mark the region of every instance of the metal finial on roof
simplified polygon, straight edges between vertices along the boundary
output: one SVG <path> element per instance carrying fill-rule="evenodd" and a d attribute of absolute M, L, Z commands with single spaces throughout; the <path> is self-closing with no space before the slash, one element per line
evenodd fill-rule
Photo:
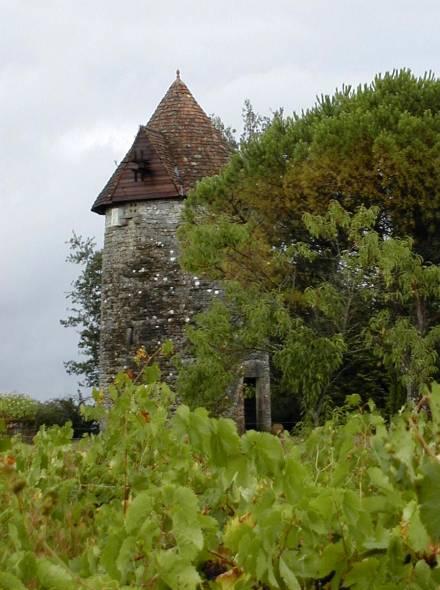
<path fill-rule="evenodd" d="M 179 80 L 180 80 L 180 69 L 177 69 L 176 72 L 176 79 Z"/>

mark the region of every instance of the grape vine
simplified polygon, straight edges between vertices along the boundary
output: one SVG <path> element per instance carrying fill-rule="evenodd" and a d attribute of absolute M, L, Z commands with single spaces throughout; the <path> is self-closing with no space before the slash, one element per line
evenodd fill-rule
<path fill-rule="evenodd" d="M 388 424 L 371 403 L 362 407 L 357 396 L 348 397 L 346 406 L 324 425 L 297 436 L 279 435 L 250 431 L 240 437 L 232 420 L 211 418 L 205 409 L 189 410 L 185 405 L 170 413 L 173 397 L 167 385 L 157 382 L 157 368 L 146 367 L 146 383 L 140 384 L 121 373 L 110 390 L 111 406 L 96 392 L 96 407 L 87 409 L 87 417 L 106 422 L 105 431 L 73 443 L 70 425 L 39 430 L 32 445 L 4 436 L 0 440 L 0 587 L 9 590 L 115 590 L 123 588 L 189 590 L 200 588 L 227 590 L 276 589 L 390 589 L 433 590 L 439 587 L 440 519 L 440 386 L 434 386 L 415 407 L 403 410 Z"/>

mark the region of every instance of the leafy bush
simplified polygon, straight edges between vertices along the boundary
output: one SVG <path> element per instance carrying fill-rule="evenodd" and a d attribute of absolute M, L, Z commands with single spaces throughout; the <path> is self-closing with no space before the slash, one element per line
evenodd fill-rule
<path fill-rule="evenodd" d="M 33 421 L 38 410 L 39 403 L 26 394 L 10 393 L 8 394 L 0 394 L 0 417 L 7 422 L 11 421 L 16 422 L 16 421 L 27 422 Z"/>
<path fill-rule="evenodd" d="M 37 429 L 43 426 L 52 426 L 56 425 L 61 426 L 69 422 L 72 424 L 75 438 L 79 438 L 86 433 L 98 433 L 98 426 L 96 422 L 85 420 L 81 412 L 81 404 L 72 398 L 59 398 L 40 403 L 35 416 L 35 425 Z"/>
<path fill-rule="evenodd" d="M 5 423 L 10 425 L 13 429 L 19 425 L 25 427 L 29 440 L 42 425 L 48 427 L 56 425 L 61 426 L 68 422 L 72 425 L 75 438 L 79 438 L 85 434 L 90 433 L 96 433 L 100 430 L 98 425 L 94 420 L 89 421 L 84 418 L 81 412 L 81 404 L 72 398 L 63 398 L 55 399 L 43 402 L 36 401 L 29 396 L 24 394 L 10 393 L 12 394 L 0 394 L 0 417 Z"/>
<path fill-rule="evenodd" d="M 0 544 L 0 587 L 39 590 L 147 588 L 160 590 L 231 589 L 314 589 L 435 590 L 440 585 L 440 521 L 438 507 L 440 500 L 440 386 L 424 397 L 416 407 L 400 412 L 388 425 L 371 404 L 362 407 L 359 396 L 350 396 L 348 405 L 323 426 L 303 433 L 300 437 L 279 438 L 266 433 L 249 431 L 240 438 L 231 420 L 210 418 L 204 408 L 193 411 L 182 405 L 170 416 L 171 393 L 166 385 L 153 382 L 158 372 L 150 366 L 145 374 L 148 384 L 138 385 L 126 375 L 119 375 L 111 391 L 112 408 L 98 391 L 95 408 L 86 410 L 89 418 L 106 421 L 105 431 L 72 444 L 72 427 L 41 428 L 32 447 L 14 440 L 0 455 L 0 537 L 9 541 Z"/>

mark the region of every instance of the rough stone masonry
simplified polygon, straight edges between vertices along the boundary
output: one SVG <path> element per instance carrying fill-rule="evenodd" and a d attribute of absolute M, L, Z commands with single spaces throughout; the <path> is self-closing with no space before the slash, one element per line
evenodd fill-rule
<path fill-rule="evenodd" d="M 183 351 L 185 326 L 191 321 L 194 315 L 206 307 L 211 297 L 217 295 L 218 291 L 197 277 L 181 272 L 178 261 L 178 244 L 176 233 L 183 204 L 182 198 L 130 203 L 119 207 L 117 214 L 111 209 L 107 211 L 103 264 L 102 305 L 100 363 L 101 387 L 107 387 L 117 371 L 132 365 L 132 360 L 137 349 L 143 344 L 150 353 L 167 339 L 171 339 L 177 351 Z M 175 380 L 170 367 L 169 373 L 163 376 L 169 381 Z"/>

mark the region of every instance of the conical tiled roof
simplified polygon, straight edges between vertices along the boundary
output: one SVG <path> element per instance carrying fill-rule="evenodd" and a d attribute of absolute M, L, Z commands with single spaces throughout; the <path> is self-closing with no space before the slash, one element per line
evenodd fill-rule
<path fill-rule="evenodd" d="M 170 87 L 146 126 L 141 126 L 132 146 L 94 203 L 92 210 L 98 213 L 104 213 L 106 208 L 115 204 L 130 201 L 182 197 L 203 177 L 217 174 L 227 162 L 230 155 L 230 151 L 222 135 L 212 124 L 210 119 L 197 103 L 178 73 L 177 78 Z"/>

